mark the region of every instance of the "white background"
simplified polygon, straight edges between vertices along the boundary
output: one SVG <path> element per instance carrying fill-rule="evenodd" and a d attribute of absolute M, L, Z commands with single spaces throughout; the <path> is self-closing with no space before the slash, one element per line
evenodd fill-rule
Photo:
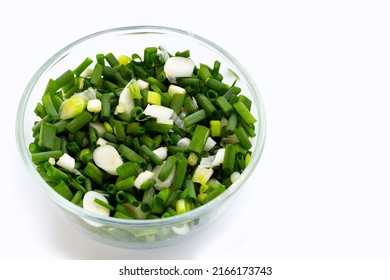
<path fill-rule="evenodd" d="M 254 259 L 295 260 L 390 259 L 390 15 L 389 1 L 366 0 L 288 1 L 151 1 L 22 1 L 14 0 L 2 5 L 0 19 L 0 70 L 1 130 L 0 161 L 2 180 L 0 184 L 1 229 L 0 234 L 0 259 Z M 189 241 L 171 247 L 152 250 L 128 250 L 109 247 L 88 239 L 62 221 L 53 210 L 52 204 L 33 183 L 18 154 L 15 139 L 15 118 L 20 97 L 30 78 L 47 59 L 62 47 L 90 33 L 109 28 L 130 25 L 162 25 L 191 31 L 222 46 L 243 64 L 256 82 L 265 104 L 267 119 L 267 137 L 264 152 L 257 170 L 242 192 L 231 210 L 199 235 Z"/>

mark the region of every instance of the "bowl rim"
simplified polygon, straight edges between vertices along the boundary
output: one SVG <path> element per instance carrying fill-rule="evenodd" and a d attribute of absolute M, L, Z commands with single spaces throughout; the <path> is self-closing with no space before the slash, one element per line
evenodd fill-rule
<path fill-rule="evenodd" d="M 242 187 L 256 167 L 260 159 L 265 145 L 266 129 L 266 119 L 264 105 L 259 91 L 255 83 L 252 78 L 243 66 L 229 53 L 226 50 L 202 36 L 179 29 L 165 26 L 147 25 L 137 25 L 133 26 L 125 26 L 106 29 L 87 35 L 76 40 L 62 48 L 53 55 L 37 70 L 28 83 L 22 95 L 19 103 L 15 129 L 17 145 L 20 154 L 27 169 L 35 171 L 30 173 L 34 178 L 41 190 L 49 196 L 50 200 L 60 207 L 79 217 L 107 225 L 127 227 L 146 228 L 171 225 L 175 225 L 196 219 L 204 214 L 209 212 L 217 206 L 225 202 Z M 124 32 L 141 33 L 175 34 L 184 37 L 191 37 L 200 43 L 215 51 L 236 67 L 242 74 L 241 79 L 245 81 L 247 86 L 256 102 L 257 108 L 257 119 L 261 123 L 255 139 L 256 143 L 249 164 L 242 173 L 243 175 L 224 192 L 216 198 L 206 204 L 185 213 L 172 217 L 161 219 L 129 220 L 110 217 L 105 217 L 88 211 L 72 203 L 56 193 L 43 179 L 38 173 L 31 159 L 31 155 L 25 142 L 25 133 L 24 121 L 28 100 L 37 82 L 45 72 L 49 69 L 65 55 L 80 44 L 93 38 L 110 34 L 124 34 Z"/>

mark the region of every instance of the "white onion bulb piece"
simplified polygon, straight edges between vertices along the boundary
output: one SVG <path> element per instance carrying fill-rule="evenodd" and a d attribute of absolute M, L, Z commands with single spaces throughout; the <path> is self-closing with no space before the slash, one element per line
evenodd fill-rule
<path fill-rule="evenodd" d="M 193 61 L 189 58 L 181 57 L 169 57 L 164 66 L 164 71 L 166 75 L 168 80 L 172 83 L 176 83 L 176 78 L 185 77 L 190 77 L 192 76 L 195 65 Z"/>
<path fill-rule="evenodd" d="M 121 165 L 123 164 L 123 161 L 117 150 L 112 146 L 110 145 L 104 145 L 96 148 L 93 153 L 93 160 L 97 166 L 101 168 L 111 175 L 117 175 L 116 169 Z"/>

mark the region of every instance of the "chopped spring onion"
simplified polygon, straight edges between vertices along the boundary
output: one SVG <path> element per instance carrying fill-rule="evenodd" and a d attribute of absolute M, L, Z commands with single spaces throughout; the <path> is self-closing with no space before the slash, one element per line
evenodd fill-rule
<path fill-rule="evenodd" d="M 223 80 L 220 62 L 216 61 L 211 67 L 201 62 L 197 68 L 188 51 L 175 52 L 173 57 L 162 47 L 149 47 L 144 50 L 143 57 L 137 54 L 115 56 L 111 53 L 95 55 L 95 62 L 88 57 L 72 70 L 67 70 L 57 78 L 49 80 L 40 103 L 33 110 L 39 119 L 32 129 L 33 142 L 28 146 L 39 173 L 57 193 L 71 202 L 97 214 L 124 219 L 140 219 L 167 218 L 185 213 L 214 199 L 236 181 L 250 162 L 256 120 L 251 111 L 252 101 L 242 94 L 238 78 L 231 86 Z M 186 223 L 172 228 L 175 234 L 187 234 L 193 223 Z M 132 233 L 134 238 L 159 238 L 154 231 L 146 236 L 143 231 Z M 102 224 L 87 220 L 96 227 Z"/>

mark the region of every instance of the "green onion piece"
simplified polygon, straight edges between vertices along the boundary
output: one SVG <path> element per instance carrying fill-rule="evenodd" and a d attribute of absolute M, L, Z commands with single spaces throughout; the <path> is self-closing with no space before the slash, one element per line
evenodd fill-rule
<path fill-rule="evenodd" d="M 235 161 L 236 149 L 234 145 L 232 144 L 227 144 L 225 147 L 225 152 L 224 159 L 222 165 L 223 172 L 230 176 L 231 174 L 234 170 Z"/>
<path fill-rule="evenodd" d="M 96 145 L 96 144 L 98 137 L 98 133 L 96 129 L 97 128 L 95 128 L 91 126 L 89 126 L 88 129 L 88 138 L 90 142 L 92 145 Z"/>
<path fill-rule="evenodd" d="M 107 203 L 103 201 L 98 198 L 94 198 L 94 202 L 97 204 L 99 204 L 99 205 L 104 207 L 110 210 L 110 211 L 114 211 L 115 209 L 114 207 Z"/>
<path fill-rule="evenodd" d="M 115 194 L 115 199 L 117 203 L 122 204 L 128 201 L 128 198 L 127 193 L 126 193 L 123 191 L 117 191 Z"/>
<path fill-rule="evenodd" d="M 224 92 L 226 93 L 222 96 L 227 100 L 229 100 L 232 95 L 236 96 L 237 95 L 241 92 L 241 88 L 234 86 L 232 86 L 232 88 L 231 86 L 227 92 Z"/>
<path fill-rule="evenodd" d="M 118 192 L 118 191 L 115 185 L 113 184 L 109 184 L 106 186 L 106 190 L 109 194 L 114 195 Z"/>
<path fill-rule="evenodd" d="M 175 56 L 183 57 L 188 58 L 190 57 L 190 50 L 187 50 L 183 51 L 179 52 L 179 51 L 175 53 Z"/>
<path fill-rule="evenodd" d="M 202 108 L 206 111 L 206 114 L 212 118 L 216 118 L 219 115 L 217 110 L 210 100 L 203 94 L 199 93 L 195 95 L 195 98 L 197 102 L 200 106 Z"/>
<path fill-rule="evenodd" d="M 87 162 L 86 166 L 82 172 L 83 174 L 84 175 L 88 177 L 94 182 L 100 186 L 103 184 L 103 172 L 95 165 L 91 162 Z"/>
<path fill-rule="evenodd" d="M 227 135 L 231 135 L 234 134 L 234 130 L 236 129 L 238 120 L 238 117 L 236 113 L 232 113 L 229 117 L 226 129 L 226 133 Z"/>
<path fill-rule="evenodd" d="M 163 216 L 165 216 L 165 218 L 170 217 L 177 215 L 176 211 L 171 207 L 168 207 L 166 210 L 166 212 L 164 212 Z"/>
<path fill-rule="evenodd" d="M 163 160 L 160 158 L 151 150 L 145 145 L 142 145 L 140 148 L 141 151 L 151 160 L 157 165 L 161 165 L 163 164 Z"/>
<path fill-rule="evenodd" d="M 68 183 L 74 187 L 77 191 L 80 191 L 84 193 L 85 194 L 87 192 L 85 188 L 76 180 L 72 178 L 69 178 Z"/>
<path fill-rule="evenodd" d="M 72 120 L 66 125 L 66 129 L 73 134 L 74 134 L 87 124 L 92 118 L 92 116 L 89 112 L 85 111 L 82 112 L 82 113 Z"/>
<path fill-rule="evenodd" d="M 211 190 L 213 191 L 208 192 L 206 196 L 199 201 L 201 204 L 205 204 L 209 202 L 214 199 L 225 191 L 226 189 L 224 185 L 217 183 L 216 182 L 216 186 Z"/>
<path fill-rule="evenodd" d="M 34 113 L 39 117 L 42 119 L 46 116 L 46 112 L 44 106 L 40 103 L 38 102 L 34 110 Z"/>
<path fill-rule="evenodd" d="M 98 86 L 101 80 L 101 77 L 103 72 L 104 66 L 102 64 L 96 63 L 93 71 L 91 75 L 90 81 L 91 85 Z"/>
<path fill-rule="evenodd" d="M 154 140 L 148 135 L 146 134 L 144 134 L 139 137 L 138 137 L 140 144 L 142 144 L 146 146 L 151 150 L 154 150 L 156 148 L 156 144 Z"/>
<path fill-rule="evenodd" d="M 246 106 L 248 110 L 251 110 L 252 101 L 247 97 L 246 96 L 241 94 L 240 96 L 239 94 L 237 101 L 241 102 Z"/>
<path fill-rule="evenodd" d="M 184 94 L 179 94 L 177 93 L 172 96 L 170 104 L 170 108 L 178 115 L 179 115 L 182 109 L 186 95 Z"/>
<path fill-rule="evenodd" d="M 97 64 L 104 66 L 105 66 L 105 61 L 104 54 L 100 53 L 96 55 Z"/>
<path fill-rule="evenodd" d="M 221 125 L 221 121 L 217 120 L 211 120 L 210 123 L 210 136 L 213 137 L 221 137 L 222 126 Z"/>
<path fill-rule="evenodd" d="M 199 155 L 203 152 L 204 148 L 205 145 L 210 132 L 209 128 L 205 127 L 206 126 L 197 125 L 195 129 L 194 133 L 189 145 L 188 150 L 193 152 Z"/>
<path fill-rule="evenodd" d="M 207 65 L 200 63 L 200 66 L 197 72 L 198 77 L 204 82 L 206 83 L 207 80 L 212 77 L 212 75 L 210 71 L 210 69 Z"/>
<path fill-rule="evenodd" d="M 56 84 L 56 90 L 60 89 L 61 88 L 68 83 L 71 82 L 73 83 L 74 79 L 74 74 L 71 70 L 67 70 L 55 80 Z"/>
<path fill-rule="evenodd" d="M 161 105 L 161 95 L 158 93 L 154 91 L 148 91 L 147 98 L 147 102 L 151 104 L 157 105 Z"/>
<path fill-rule="evenodd" d="M 119 65 L 119 61 L 117 59 L 112 53 L 109 53 L 104 56 L 105 60 L 109 63 L 111 67 L 117 67 Z"/>
<path fill-rule="evenodd" d="M 207 89 L 206 95 L 211 102 L 215 103 L 217 98 L 219 97 L 218 91 L 217 93 L 215 90 L 209 89 L 208 91 Z"/>
<path fill-rule="evenodd" d="M 256 136 L 255 130 L 255 126 L 252 124 L 248 124 L 243 121 L 240 121 L 239 125 L 244 128 L 245 132 L 251 137 L 252 137 L 252 138 Z"/>
<path fill-rule="evenodd" d="M 168 147 L 173 145 L 173 142 L 170 136 L 168 135 L 170 134 L 164 134 L 162 135 L 162 139 L 163 139 L 165 143 Z"/>
<path fill-rule="evenodd" d="M 125 191 L 130 189 L 135 186 L 134 185 L 135 177 L 133 176 L 127 178 L 116 182 L 115 186 L 118 191 Z"/>
<path fill-rule="evenodd" d="M 59 119 L 59 115 L 53 103 L 51 95 L 47 94 L 42 97 L 42 103 L 48 116 L 54 121 L 58 120 Z"/>
<path fill-rule="evenodd" d="M 127 79 L 123 77 L 122 73 L 119 71 L 115 72 L 114 75 L 115 79 L 120 87 L 124 87 L 129 83 L 129 79 L 128 81 Z"/>
<path fill-rule="evenodd" d="M 66 173 L 57 168 L 50 164 L 47 167 L 47 172 L 46 172 L 48 176 L 54 180 L 58 181 L 61 180 L 66 181 L 68 180 L 70 176 Z"/>
<path fill-rule="evenodd" d="M 55 142 L 57 137 L 56 134 L 56 128 L 53 124 L 45 122 L 44 121 L 41 125 L 41 127 L 39 137 L 38 145 L 42 147 L 45 147 L 51 150 L 54 150 Z"/>
<path fill-rule="evenodd" d="M 155 199 L 156 204 L 160 205 L 164 205 L 165 207 L 165 204 L 167 201 L 169 197 L 171 192 L 169 188 L 162 188 L 156 196 Z"/>
<path fill-rule="evenodd" d="M 182 214 L 186 212 L 187 212 L 186 205 L 186 203 L 184 199 L 178 199 L 176 202 L 175 208 L 177 213 L 178 214 Z"/>
<path fill-rule="evenodd" d="M 197 111 L 199 110 L 199 109 L 195 103 L 193 101 L 191 97 L 187 96 L 184 100 L 183 107 L 184 111 L 188 114 L 192 114 Z"/>
<path fill-rule="evenodd" d="M 154 202 L 151 210 L 150 213 L 147 217 L 149 220 L 150 216 L 149 215 L 156 214 L 154 216 L 154 217 L 159 219 L 164 212 L 165 208 L 163 205 L 158 204 L 155 202 Z"/>
<path fill-rule="evenodd" d="M 57 90 L 57 84 L 55 80 L 51 79 L 49 79 L 49 80 L 46 87 L 43 95 L 46 96 L 44 95 L 49 95 L 51 96 L 55 94 Z"/>
<path fill-rule="evenodd" d="M 169 176 L 174 168 L 175 168 L 176 162 L 176 157 L 174 156 L 169 156 L 164 163 L 158 175 L 158 179 L 161 181 L 165 181 Z"/>
<path fill-rule="evenodd" d="M 172 184 L 171 188 L 174 190 L 178 190 L 181 189 L 183 183 L 187 172 L 187 160 L 185 159 L 177 159 L 176 164 L 176 169 L 174 178 Z"/>
<path fill-rule="evenodd" d="M 126 137 L 125 123 L 124 122 L 115 120 L 114 123 L 114 132 L 118 141 L 123 142 L 125 141 Z"/>
<path fill-rule="evenodd" d="M 181 78 L 177 78 L 177 85 L 181 87 L 188 87 L 188 86 L 196 90 L 199 90 L 200 88 L 201 81 L 199 78 L 195 77 L 185 77 Z"/>
<path fill-rule="evenodd" d="M 91 179 L 86 177 L 85 180 L 85 188 L 87 191 L 87 192 L 92 190 L 92 183 Z"/>
<path fill-rule="evenodd" d="M 112 216 L 115 218 L 122 219 L 133 219 L 133 218 L 123 213 L 119 212 L 114 212 L 116 213 Z"/>
<path fill-rule="evenodd" d="M 74 97 L 64 100 L 66 101 L 63 101 L 59 109 L 60 120 L 64 120 L 71 119 L 76 117 L 86 108 L 87 104 L 87 103 L 82 97 L 76 96 L 78 97 Z"/>
<path fill-rule="evenodd" d="M 197 154 L 196 154 L 192 152 L 191 152 L 188 157 L 187 161 L 188 165 L 193 166 L 195 166 L 196 165 L 198 161 L 198 157 Z"/>
<path fill-rule="evenodd" d="M 170 130 L 172 127 L 172 125 L 168 124 L 163 124 L 155 122 L 155 121 L 150 120 L 145 123 L 145 127 L 146 131 L 151 131 L 163 134 L 167 134 Z"/>
<path fill-rule="evenodd" d="M 55 191 L 66 199 L 70 201 L 71 201 L 73 197 L 73 193 L 72 192 L 64 181 L 61 181 L 61 182 L 54 186 L 53 188 Z"/>
<path fill-rule="evenodd" d="M 185 126 L 188 128 L 193 125 L 207 118 L 207 114 L 205 110 L 203 109 L 200 110 L 195 112 L 191 114 L 186 116 L 183 121 Z"/>
<path fill-rule="evenodd" d="M 198 166 L 195 170 L 194 174 L 193 172 L 192 182 L 201 184 L 201 190 L 199 191 L 203 191 L 204 188 L 207 187 L 207 183 L 213 174 L 214 172 L 215 171 L 211 168 L 202 167 Z"/>
<path fill-rule="evenodd" d="M 111 98 L 112 98 L 111 94 L 107 93 L 103 94 L 102 93 L 101 102 L 101 108 L 100 115 L 102 120 L 108 120 L 111 114 Z"/>
<path fill-rule="evenodd" d="M 173 207 L 175 207 L 176 201 L 179 199 L 182 192 L 183 191 L 178 189 L 176 190 L 171 191 L 169 196 L 167 200 L 165 205 L 168 207 L 168 206 Z M 175 210 L 175 214 L 177 214 L 176 212 Z"/>
<path fill-rule="evenodd" d="M 155 147 L 160 147 L 161 143 L 163 139 L 163 138 L 161 134 L 157 134 L 153 139 L 154 143 L 155 143 Z"/>
<path fill-rule="evenodd" d="M 195 202 L 196 200 L 196 194 L 195 185 L 191 179 L 185 179 L 183 183 L 184 192 L 185 191 L 187 191 L 186 199 L 192 202 Z"/>
<path fill-rule="evenodd" d="M 124 157 L 131 162 L 133 162 L 137 164 L 143 168 L 145 168 L 147 164 L 144 158 L 143 158 L 135 152 L 123 144 L 121 144 L 118 149 L 118 152 Z"/>
<path fill-rule="evenodd" d="M 93 60 L 90 58 L 88 57 L 84 59 L 85 60 L 81 62 L 73 71 L 73 72 L 76 76 L 76 77 L 81 75 L 85 69 L 87 69 L 88 66 L 93 63 Z"/>
<path fill-rule="evenodd" d="M 66 144 L 66 148 L 70 153 L 75 155 L 79 153 L 81 150 L 79 146 L 76 142 L 72 141 L 73 142 L 69 142 Z"/>
<path fill-rule="evenodd" d="M 214 77 L 216 76 L 220 76 L 218 75 L 219 73 L 221 63 L 220 62 L 216 60 L 214 63 L 214 65 L 212 71 Z"/>
<path fill-rule="evenodd" d="M 216 102 L 218 105 L 227 116 L 229 116 L 234 110 L 233 106 L 224 98 L 225 97 L 220 96 L 216 99 Z"/>
<path fill-rule="evenodd" d="M 79 156 L 80 160 L 84 163 L 86 163 L 90 161 L 92 161 L 93 157 L 93 153 L 91 152 L 89 148 L 84 148 L 86 149 L 81 150 Z"/>
<path fill-rule="evenodd" d="M 144 63 L 147 65 L 152 64 L 152 57 L 155 55 L 157 55 L 157 52 L 158 48 L 156 47 L 146 47 L 144 50 Z"/>
<path fill-rule="evenodd" d="M 206 81 L 206 85 L 210 88 L 217 91 L 218 93 L 223 94 L 224 94 L 229 90 L 230 86 L 222 82 L 217 80 L 214 78 L 208 78 Z"/>
<path fill-rule="evenodd" d="M 42 152 L 32 153 L 32 161 L 36 164 L 38 164 L 46 161 L 50 158 L 59 159 L 63 154 L 64 153 L 60 150 L 54 150 L 52 151 L 46 151 Z"/>
<path fill-rule="evenodd" d="M 151 187 L 144 192 L 141 204 L 141 210 L 146 213 L 150 211 L 152 208 L 154 201 L 155 188 Z"/>
<path fill-rule="evenodd" d="M 125 162 L 116 169 L 116 171 L 120 179 L 125 179 L 134 176 L 134 177 L 138 176 L 138 173 L 134 163 L 130 162 Z"/>
<path fill-rule="evenodd" d="M 140 189 L 145 191 L 146 190 L 154 186 L 156 182 L 156 180 L 154 179 L 150 179 L 141 184 Z"/>
<path fill-rule="evenodd" d="M 235 129 L 235 134 L 239 141 L 239 143 L 244 149 L 249 150 L 252 146 L 252 145 L 248 137 L 248 136 L 245 131 L 242 127 L 239 127 Z"/>
<path fill-rule="evenodd" d="M 252 115 L 247 107 L 241 101 L 237 101 L 239 102 L 234 103 L 233 107 L 234 107 L 236 111 L 240 116 L 245 123 L 251 125 L 249 124 L 253 124 L 256 122 L 256 118 Z"/>
<path fill-rule="evenodd" d="M 81 200 L 84 194 L 82 191 L 76 191 L 71 200 L 71 202 L 77 205 Z"/>

